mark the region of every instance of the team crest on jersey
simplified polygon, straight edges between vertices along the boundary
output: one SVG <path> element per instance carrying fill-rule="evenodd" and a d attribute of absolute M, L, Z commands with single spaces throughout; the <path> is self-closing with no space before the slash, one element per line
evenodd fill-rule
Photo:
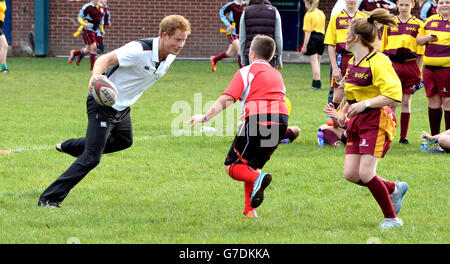
<path fill-rule="evenodd" d="M 430 22 L 430 27 L 437 28 L 439 26 L 439 22 L 432 22 L 431 24 Z"/>
<path fill-rule="evenodd" d="M 339 26 L 346 27 L 348 26 L 348 20 L 344 19 L 340 20 L 339 21 Z"/>

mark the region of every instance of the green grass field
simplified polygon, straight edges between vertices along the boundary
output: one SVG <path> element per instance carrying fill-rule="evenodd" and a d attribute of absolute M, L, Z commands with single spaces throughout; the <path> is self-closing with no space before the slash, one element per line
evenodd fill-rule
<path fill-rule="evenodd" d="M 36 206 L 40 193 L 51 183 L 74 161 L 73 157 L 56 151 L 53 144 L 67 139 L 84 135 L 87 123 L 85 102 L 89 77 L 88 61 L 83 61 L 81 66 L 69 65 L 66 60 L 46 58 L 8 58 L 11 75 L 0 75 L 0 149 L 11 150 L 11 155 L 0 155 L 0 243 L 65 243 L 74 239 L 82 243 L 289 243 L 365 243 L 373 237 L 384 243 L 450 243 L 449 220 L 449 156 L 424 154 L 420 150 L 420 135 L 422 130 L 429 130 L 425 92 L 421 90 L 413 96 L 411 121 L 409 135 L 410 145 L 399 145 L 398 140 L 399 129 L 388 155 L 379 162 L 378 174 L 386 179 L 406 181 L 409 185 L 399 217 L 403 218 L 404 226 L 395 230 L 382 231 L 377 227 L 384 217 L 368 189 L 349 183 L 343 178 L 344 148 L 318 148 L 316 142 L 317 128 L 327 120 L 322 110 L 327 101 L 328 88 L 321 91 L 310 90 L 311 74 L 310 65 L 287 64 L 282 71 L 292 108 L 290 123 L 303 129 L 301 135 L 293 144 L 280 146 L 263 169 L 273 175 L 273 182 L 266 191 L 265 200 L 258 210 L 259 219 L 248 219 L 243 216 L 243 183 L 235 181 L 225 174 L 223 162 L 233 139 L 233 135 L 216 136 L 172 136 L 171 124 L 181 113 L 171 111 L 175 102 L 184 101 L 193 106 L 194 94 L 201 93 L 203 102 L 214 101 L 226 87 L 237 69 L 236 63 L 218 63 L 218 72 L 212 73 L 207 62 L 176 61 L 167 75 L 147 91 L 132 108 L 134 132 L 134 145 L 127 150 L 103 156 L 101 164 L 73 189 L 59 209 L 44 209 Z M 328 64 L 322 66 L 322 82 L 327 88 L 329 69 Z"/>

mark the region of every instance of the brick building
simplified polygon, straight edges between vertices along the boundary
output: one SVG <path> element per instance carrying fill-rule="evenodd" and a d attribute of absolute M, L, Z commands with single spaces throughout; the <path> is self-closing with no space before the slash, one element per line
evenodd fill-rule
<path fill-rule="evenodd" d="M 223 34 L 219 33 L 219 28 L 223 27 L 218 14 L 220 8 L 230 0 L 168 0 L 164 1 L 150 0 L 108 0 L 112 17 L 112 26 L 106 29 L 105 43 L 107 51 L 117 48 L 127 42 L 140 38 L 157 36 L 159 23 L 164 16 L 171 14 L 183 15 L 191 22 L 192 32 L 185 47 L 180 54 L 180 57 L 205 58 L 222 51 L 228 47 L 228 43 Z M 34 33 L 35 13 L 35 3 L 49 2 L 49 30 L 48 43 L 50 56 L 67 55 L 71 49 L 83 47 L 82 37 L 74 38 L 72 35 L 79 25 L 76 20 L 79 9 L 89 0 L 6 0 L 12 21 L 12 30 L 10 35 L 11 43 L 11 50 L 13 55 L 19 55 L 25 53 L 31 53 L 30 33 Z M 274 5 L 278 4 L 283 21 L 286 17 L 292 15 L 292 10 L 281 12 L 282 7 L 298 2 L 299 0 L 272 1 Z M 319 8 L 325 12 L 328 21 L 335 0 L 321 0 Z M 283 23 L 283 32 L 288 27 L 295 27 L 292 23 Z M 297 45 L 290 45 L 289 50 L 295 50 Z M 284 34 L 284 38 L 292 38 L 291 34 Z M 418 11 L 414 10 L 414 14 Z"/>
<path fill-rule="evenodd" d="M 206 58 L 226 49 L 228 45 L 226 38 L 218 31 L 223 25 L 219 18 L 218 12 L 221 6 L 228 2 L 227 0 L 168 0 L 164 1 L 148 0 L 108 0 L 112 17 L 112 25 L 106 29 L 105 43 L 107 51 L 118 47 L 129 41 L 145 37 L 157 36 L 159 22 L 165 16 L 171 14 L 183 15 L 191 22 L 192 32 L 185 47 L 179 55 L 182 57 Z M 75 38 L 72 36 L 78 25 L 76 19 L 79 10 L 88 0 L 49 0 L 49 52 L 51 56 L 62 55 L 67 55 L 71 49 L 83 47 L 82 37 Z M 13 55 L 18 55 L 30 51 L 30 32 L 34 32 L 34 18 L 36 0 L 10 0 L 11 6 L 12 23 L 11 42 Z M 329 16 L 335 0 L 322 0 L 319 7 Z M 297 1 L 282 1 L 288 3 Z"/>

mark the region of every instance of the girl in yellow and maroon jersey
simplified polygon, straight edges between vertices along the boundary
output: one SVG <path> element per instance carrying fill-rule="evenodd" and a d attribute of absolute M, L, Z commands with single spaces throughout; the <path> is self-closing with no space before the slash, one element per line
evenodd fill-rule
<path fill-rule="evenodd" d="M 420 84 L 421 80 L 421 69 L 423 65 L 423 54 L 424 50 L 422 46 L 417 45 L 415 40 L 422 25 L 422 21 L 411 15 L 411 9 L 414 8 L 415 0 L 398 0 L 397 5 L 400 14 L 396 17 L 397 27 L 384 27 L 383 34 L 380 47 L 380 51 L 387 55 L 390 59 L 397 74 L 400 79 L 402 86 L 401 119 L 400 122 L 401 126 L 400 143 L 408 144 L 407 134 L 410 120 L 411 112 L 410 103 L 411 105 L 411 96 L 414 92 L 414 87 Z M 397 103 L 391 105 L 392 110 L 395 112 Z"/>
<path fill-rule="evenodd" d="M 346 48 L 355 55 L 349 62 L 345 77 L 345 96 L 347 101 L 338 120 L 342 125 L 349 119 L 347 125 L 347 142 L 344 169 L 344 176 L 348 181 L 365 186 L 369 189 L 382 211 L 385 219 L 380 223 L 380 228 L 387 229 L 402 226 L 404 222 L 396 216 L 400 210 L 403 197 L 407 189 L 407 184 L 403 182 L 391 182 L 378 177 L 376 170 L 379 159 L 384 156 L 389 148 L 395 133 L 395 125 L 393 121 L 385 111 L 383 107 L 401 100 L 401 84 L 388 57 L 374 49 L 373 44 L 377 35 L 377 28 L 376 23 L 392 26 L 396 26 L 395 17 L 386 10 L 379 8 L 369 13 L 369 18 L 355 18 L 351 21 L 346 38 Z"/>
<path fill-rule="evenodd" d="M 423 78 L 427 97 L 428 97 L 428 109 L 430 129 L 431 135 L 436 135 L 440 133 L 440 128 L 442 116 L 442 107 L 445 113 L 445 122 L 446 130 L 450 129 L 450 20 L 450 0 L 439 0 L 437 9 L 440 13 L 430 17 L 424 22 L 424 26 L 420 30 L 419 35 L 416 40 L 418 45 L 425 45 Z"/>

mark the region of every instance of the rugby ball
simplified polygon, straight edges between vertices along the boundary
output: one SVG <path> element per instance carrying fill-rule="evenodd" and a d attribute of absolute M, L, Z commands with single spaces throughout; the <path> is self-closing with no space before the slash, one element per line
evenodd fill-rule
<path fill-rule="evenodd" d="M 105 78 L 99 78 L 99 79 L 93 82 L 92 94 L 94 98 L 97 103 L 103 106 L 107 106 L 107 107 L 111 106 L 117 101 L 118 97 L 118 92 L 115 86 L 109 79 Z"/>

